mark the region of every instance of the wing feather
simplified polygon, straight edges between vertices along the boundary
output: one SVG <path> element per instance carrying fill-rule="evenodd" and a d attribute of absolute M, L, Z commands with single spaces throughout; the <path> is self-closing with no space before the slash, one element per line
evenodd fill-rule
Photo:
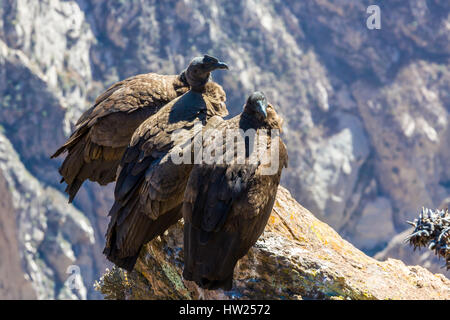
<path fill-rule="evenodd" d="M 263 231 L 271 212 L 279 183 L 282 168 L 287 162 L 287 156 L 284 144 L 280 140 L 279 159 L 282 165 L 274 175 L 261 175 L 261 163 L 253 164 L 196 164 L 192 170 L 186 189 L 182 212 L 185 223 L 184 231 L 185 265 L 183 272 L 185 279 L 195 281 L 201 288 L 212 289 L 222 288 L 229 291 L 232 286 L 233 270 L 238 260 L 243 257 L 255 243 Z M 227 121 L 221 122 L 215 126 L 223 132 L 227 129 L 238 129 L 243 125 L 239 116 Z"/>
<path fill-rule="evenodd" d="M 135 255 L 145 241 L 149 241 L 155 237 L 162 234 L 169 226 L 181 218 L 181 205 L 185 189 L 192 166 L 188 164 L 177 165 L 171 161 L 169 152 L 173 147 L 175 142 L 181 143 L 189 141 L 195 134 L 194 123 L 205 123 L 207 115 L 206 109 L 208 108 L 203 95 L 191 91 L 167 104 L 154 115 L 145 120 L 135 131 L 119 168 L 119 173 L 115 191 L 115 203 L 112 209 L 109 233 L 116 232 L 117 236 L 107 235 L 108 243 L 105 249 L 108 257 L 113 261 L 115 256 Z M 149 220 L 145 238 L 139 233 L 144 230 L 134 224 Z M 115 248 L 116 252 L 106 249 Z M 130 267 L 128 259 L 125 264 Z M 173 133 L 177 133 L 175 141 Z M 112 243 L 119 240 L 117 244 Z M 182 129 L 181 133 L 177 131 Z"/>
<path fill-rule="evenodd" d="M 116 177 L 117 167 L 124 152 L 135 130 L 141 123 L 165 104 L 188 90 L 187 86 L 182 84 L 177 75 L 160 75 L 153 73 L 134 76 L 114 84 L 96 99 L 94 106 L 84 112 L 78 121 L 75 130 L 67 142 L 52 155 L 53 159 L 67 150 L 68 154 L 59 171 L 68 186 L 66 190 L 69 194 L 71 203 L 84 180 L 89 179 L 103 185 L 114 181 Z"/>

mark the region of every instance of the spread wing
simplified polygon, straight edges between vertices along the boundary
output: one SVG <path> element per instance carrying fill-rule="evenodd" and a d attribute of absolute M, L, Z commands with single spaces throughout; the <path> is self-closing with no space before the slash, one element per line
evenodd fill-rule
<path fill-rule="evenodd" d="M 195 165 L 191 173 L 186 189 L 183 207 L 183 215 L 185 222 L 184 247 L 185 267 L 183 275 L 186 279 L 195 281 L 199 286 L 209 289 L 223 288 L 227 290 L 231 288 L 234 267 L 237 262 L 255 243 L 263 231 L 271 212 L 279 183 L 282 168 L 287 160 L 287 156 L 284 144 L 279 139 L 280 145 L 279 162 L 281 166 L 273 175 L 264 175 L 260 173 L 264 164 L 260 162 L 240 164 Z M 228 129 L 233 123 L 233 119 L 228 122 Z M 218 127 L 227 128 L 226 124 Z M 235 120 L 233 125 L 237 127 Z"/>
<path fill-rule="evenodd" d="M 140 124 L 164 105 L 186 91 L 188 87 L 183 85 L 175 75 L 166 76 L 151 73 L 136 76 L 116 83 L 97 98 L 95 104 L 81 116 L 77 123 L 75 131 L 64 145 L 56 151 L 52 158 L 58 156 L 67 150 L 68 154 L 59 170 L 63 180 L 67 183 L 66 191 L 70 197 L 68 201 L 72 201 L 84 181 L 88 179 L 104 185 L 115 181 L 117 168 L 133 133 Z"/>

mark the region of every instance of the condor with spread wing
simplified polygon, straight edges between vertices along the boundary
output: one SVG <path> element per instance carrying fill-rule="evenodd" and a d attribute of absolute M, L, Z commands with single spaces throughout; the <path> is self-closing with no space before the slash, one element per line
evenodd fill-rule
<path fill-rule="evenodd" d="M 212 120 L 204 129 L 203 147 L 205 151 L 212 145 L 216 145 L 208 151 L 215 150 L 216 155 L 224 154 L 223 163 L 196 164 L 192 170 L 186 189 L 183 206 L 184 230 L 184 263 L 183 278 L 194 281 L 202 288 L 211 290 L 221 288 L 228 290 L 232 289 L 233 272 L 237 261 L 244 256 L 262 234 L 272 210 L 283 167 L 287 166 L 287 150 L 280 137 L 267 134 L 267 143 L 250 143 L 251 139 L 243 139 L 229 146 L 229 136 L 238 130 L 245 133 L 254 130 L 258 134 L 262 131 L 280 130 L 283 122 L 261 92 L 255 92 L 248 98 L 242 114 L 228 120 Z M 215 135 L 206 133 L 213 127 L 224 135 L 221 139 L 217 139 L 217 130 Z M 242 154 L 239 162 L 239 149 Z M 277 143 L 278 149 L 274 147 Z M 230 152 L 233 158 L 229 157 Z"/>
<path fill-rule="evenodd" d="M 78 121 L 75 129 L 68 141 L 53 154 L 52 159 L 67 151 L 67 155 L 59 170 L 62 177 L 61 183 L 66 181 L 67 185 L 66 192 L 69 196 L 69 202 L 72 202 L 83 183 L 87 179 L 97 182 L 102 186 L 115 181 L 118 166 L 135 130 L 145 119 L 154 114 L 164 105 L 188 91 L 189 87 L 185 70 L 179 75 L 163 75 L 152 73 L 137 75 L 114 84 L 96 99 L 94 105 L 83 114 Z M 210 91 L 223 92 L 221 85 L 215 84 L 215 89 L 213 84 Z M 226 95 L 223 93 L 223 102 Z"/>
<path fill-rule="evenodd" d="M 171 151 L 175 146 L 190 142 L 195 132 L 194 128 L 196 124 L 205 125 L 207 120 L 214 116 L 224 116 L 228 114 L 224 102 L 225 92 L 217 90 L 217 85 L 209 81 L 211 71 L 218 69 L 228 69 L 227 65 L 210 56 L 195 58 L 185 72 L 186 78 L 191 88 L 188 92 L 164 106 L 154 115 L 150 117 L 141 124 L 133 135 L 130 144 L 125 152 L 119 168 L 115 191 L 115 202 L 110 211 L 111 218 L 106 235 L 106 244 L 104 252 L 108 259 L 118 266 L 130 271 L 134 268 L 141 247 L 146 243 L 162 233 L 171 225 L 181 218 L 181 206 L 186 184 L 193 164 L 187 163 L 176 164 L 172 161 Z"/>

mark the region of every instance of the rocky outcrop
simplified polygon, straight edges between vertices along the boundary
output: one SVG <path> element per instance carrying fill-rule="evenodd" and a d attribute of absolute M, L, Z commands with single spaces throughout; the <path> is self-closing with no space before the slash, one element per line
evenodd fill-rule
<path fill-rule="evenodd" d="M 408 265 L 419 264 L 434 273 L 440 273 L 447 274 L 443 264 L 445 264 L 443 260 L 438 258 L 431 250 L 424 248 L 414 250 L 414 248 L 405 244 L 405 239 L 412 233 L 413 229 L 411 228 L 404 231 L 398 234 L 391 239 L 386 247 L 381 251 L 375 254 L 374 258 L 381 261 L 385 261 L 391 257 L 396 257 Z"/>
<path fill-rule="evenodd" d="M 9 190 L 8 185 L 2 173 L 0 171 L 0 193 L 2 196 L 0 199 L 0 255 L 2 258 L 0 264 L 0 288 L 3 288 L 0 292 L 0 299 L 35 299 L 36 295 L 30 283 L 26 281 L 25 274 L 16 271 L 22 269 L 21 264 L 20 248 L 17 235 L 17 229 L 15 221 L 15 212 L 12 200 L 12 196 Z"/>
<path fill-rule="evenodd" d="M 78 298 L 94 298 L 99 296 L 92 288 L 93 281 L 108 264 L 101 253 L 107 212 L 110 199 L 109 189 L 101 190 L 96 186 L 86 186 L 76 205 L 83 213 L 66 203 L 65 197 L 59 191 L 63 186 L 58 184 L 60 179 L 57 171 L 58 161 L 52 161 L 48 158 L 66 138 L 71 130 L 71 126 L 84 109 L 88 107 L 89 90 L 95 86 L 91 76 L 89 49 L 93 39 L 83 13 L 75 1 L 52 1 L 44 2 L 22 1 L 2 1 L 0 5 L 0 101 L 0 130 L 2 134 L 2 147 L 14 149 L 16 165 L 11 161 L 3 165 L 8 168 L 10 176 L 16 174 L 24 177 L 21 183 L 28 185 L 32 179 L 35 189 L 46 190 L 48 205 L 33 209 L 39 211 L 39 215 L 27 216 L 27 219 L 41 219 L 48 220 L 49 227 L 38 227 L 46 232 L 47 239 L 39 239 L 41 251 L 28 257 L 38 264 L 40 259 L 47 260 L 48 264 L 42 269 L 49 281 L 47 285 L 40 275 L 35 279 L 31 279 L 35 289 L 41 291 L 34 296 L 40 298 L 50 298 L 63 297 L 59 292 L 64 288 L 63 283 L 70 275 L 65 273 L 67 266 L 79 261 L 71 256 L 80 254 L 82 262 L 81 268 L 84 292 L 75 293 L 69 292 L 64 296 Z M 61 238 L 61 214 L 79 212 L 72 218 L 76 221 L 78 215 L 84 216 L 83 220 L 89 228 L 89 241 L 76 242 L 77 238 Z M 41 202 L 41 194 L 35 192 L 27 193 L 26 200 L 32 207 Z M 22 277 L 30 271 L 17 268 L 17 276 Z M 25 246 L 23 235 L 17 239 L 21 247 Z M 41 222 L 30 220 L 25 223 L 41 225 Z M 16 196 L 22 200 L 25 196 L 18 191 Z M 17 188 L 10 180 L 11 189 Z"/>
<path fill-rule="evenodd" d="M 399 211 L 394 216 L 394 222 L 398 229 L 405 228 L 405 220 L 411 220 L 416 216 L 416 212 L 423 206 L 437 206 L 448 194 L 444 184 L 450 163 L 442 154 L 448 151 L 446 136 L 449 129 L 447 103 L 442 95 L 447 90 L 450 77 L 450 70 L 444 69 L 440 65 L 418 61 L 401 70 L 391 84 L 380 89 L 363 86 L 359 83 L 354 85 L 354 95 L 358 102 L 360 115 L 369 131 L 378 134 L 371 137 L 374 152 L 379 155 L 379 160 L 375 162 L 376 176 L 381 188 L 390 195 L 391 201 Z"/>
<path fill-rule="evenodd" d="M 245 257 L 239 262 L 234 275 L 235 279 L 232 291 L 211 291 L 198 289 L 195 283 L 183 280 L 181 275 L 183 264 L 182 221 L 172 227 L 166 235 L 149 243 L 142 251 L 135 270 L 129 274 L 116 267 L 104 275 L 97 284 L 97 288 L 109 299 L 301 299 L 450 299 L 450 280 L 441 274 L 434 274 L 419 266 L 407 266 L 399 260 L 389 259 L 385 262 L 380 262 L 368 256 L 343 239 L 330 227 L 316 218 L 307 210 L 297 203 L 286 189 L 280 187 L 271 217 L 262 236 Z"/>
<path fill-rule="evenodd" d="M 88 219 L 79 211 L 73 207 L 67 205 L 65 197 L 52 187 L 42 187 L 36 179 L 25 169 L 12 145 L 4 136 L 0 133 L 0 165 L 2 196 L 2 214 L 5 218 L 1 220 L 2 240 L 0 274 L 9 275 L 1 280 L 6 282 L 2 287 L 9 290 L 4 290 L 5 298 L 70 299 L 86 299 L 87 295 L 86 284 L 92 283 L 95 276 L 91 254 L 94 237 L 93 230 Z M 66 285 L 66 281 L 70 280 L 66 270 L 72 265 L 79 267 L 79 276 L 83 278 L 76 290 Z"/>

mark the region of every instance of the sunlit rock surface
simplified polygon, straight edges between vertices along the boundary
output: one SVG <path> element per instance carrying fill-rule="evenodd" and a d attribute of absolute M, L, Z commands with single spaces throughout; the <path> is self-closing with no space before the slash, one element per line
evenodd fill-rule
<path fill-rule="evenodd" d="M 245 257 L 239 262 L 234 274 L 235 279 L 232 292 L 200 290 L 193 282 L 183 280 L 181 275 L 183 263 L 182 222 L 171 228 L 166 236 L 159 240 L 154 240 L 142 250 L 135 270 L 130 275 L 116 268 L 106 273 L 96 286 L 108 299 L 301 299 L 450 299 L 450 280 L 440 274 L 434 274 L 419 266 L 407 266 L 399 260 L 390 259 L 385 262 L 380 262 L 368 256 L 343 239 L 330 227 L 316 218 L 307 210 L 297 203 L 286 189 L 280 187 L 271 217 L 263 235 Z"/>

